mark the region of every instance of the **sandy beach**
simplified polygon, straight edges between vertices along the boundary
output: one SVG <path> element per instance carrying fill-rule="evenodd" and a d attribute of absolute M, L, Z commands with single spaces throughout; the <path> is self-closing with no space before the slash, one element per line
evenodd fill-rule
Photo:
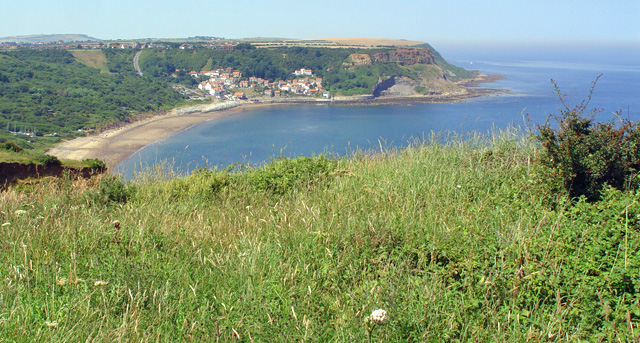
<path fill-rule="evenodd" d="M 142 148 L 156 141 L 189 128 L 199 123 L 248 110 L 287 104 L 273 103 L 243 103 L 239 106 L 226 109 L 204 112 L 200 111 L 183 113 L 178 109 L 164 115 L 153 117 L 132 123 L 119 128 L 106 131 L 99 134 L 82 137 L 61 143 L 47 152 L 61 159 L 78 160 L 97 158 L 104 161 L 108 167 L 113 167 Z"/>

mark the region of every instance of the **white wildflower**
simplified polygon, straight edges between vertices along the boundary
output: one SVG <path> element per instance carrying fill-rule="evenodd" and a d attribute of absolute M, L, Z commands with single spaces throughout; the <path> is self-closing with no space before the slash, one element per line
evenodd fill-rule
<path fill-rule="evenodd" d="M 17 216 L 19 216 L 27 214 L 27 211 L 25 210 L 17 210 L 13 213 Z"/>
<path fill-rule="evenodd" d="M 370 321 L 377 325 L 383 325 L 388 319 L 387 313 L 385 310 L 381 309 L 376 309 L 378 310 L 373 311 L 369 318 Z"/>
<path fill-rule="evenodd" d="M 54 328 L 58 326 L 58 322 L 56 321 L 45 321 L 45 325 L 48 327 L 50 327 Z"/>

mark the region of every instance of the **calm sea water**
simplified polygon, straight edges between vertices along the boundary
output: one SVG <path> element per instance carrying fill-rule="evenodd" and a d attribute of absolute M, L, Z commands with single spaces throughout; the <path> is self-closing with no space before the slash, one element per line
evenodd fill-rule
<path fill-rule="evenodd" d="M 404 146 L 414 139 L 427 137 L 433 133 L 448 133 L 465 134 L 473 131 L 488 134 L 493 130 L 513 125 L 525 126 L 525 114 L 535 123 L 543 123 L 549 114 L 557 113 L 562 106 L 550 80 L 555 80 L 571 105 L 577 105 L 587 96 L 594 80 L 602 74 L 594 89 L 591 106 L 604 110 L 597 119 L 608 120 L 613 112 L 620 111 L 633 120 L 640 120 L 640 46 L 613 46 L 606 49 L 579 47 L 558 49 L 539 47 L 499 47 L 480 49 L 449 48 L 440 50 L 449 61 L 461 67 L 504 75 L 506 79 L 483 86 L 510 90 L 512 94 L 472 99 L 460 103 L 369 106 L 336 106 L 316 105 L 282 106 L 230 115 L 198 125 L 142 149 L 120 164 L 117 169 L 127 178 L 132 178 L 136 171 L 144 170 L 156 163 L 167 162 L 183 173 L 202 167 L 224 167 L 235 163 L 260 164 L 275 156 L 291 157 L 324 153 L 343 155 L 359 149 L 366 150 L 392 146 Z"/>

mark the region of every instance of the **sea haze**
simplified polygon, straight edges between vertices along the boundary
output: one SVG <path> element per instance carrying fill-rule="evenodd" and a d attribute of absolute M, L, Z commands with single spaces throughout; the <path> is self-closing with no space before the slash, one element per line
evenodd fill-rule
<path fill-rule="evenodd" d="M 474 132 L 489 134 L 494 130 L 513 126 L 525 126 L 525 115 L 534 123 L 541 124 L 551 114 L 557 113 L 562 106 L 550 80 L 553 79 L 565 94 L 567 104 L 576 105 L 586 98 L 594 80 L 602 74 L 595 87 L 590 106 L 603 110 L 596 119 L 608 120 L 614 112 L 620 111 L 633 120 L 640 120 L 640 48 L 636 46 L 608 46 L 604 48 L 578 46 L 562 49 L 555 47 L 500 46 L 496 47 L 448 48 L 440 49 L 443 55 L 456 65 L 486 73 L 503 74 L 505 79 L 483 86 L 509 90 L 513 93 L 474 99 L 452 104 L 415 104 L 384 106 L 303 105 L 297 106 L 281 106 L 233 114 L 198 125 L 142 149 L 118 166 L 117 170 L 128 178 L 132 178 L 136 171 L 145 170 L 157 163 L 171 164 L 178 173 L 186 173 L 200 167 L 225 167 L 236 163 L 258 165 L 276 156 L 296 157 L 324 153 L 343 155 L 359 150 L 377 150 L 394 146 L 405 146 L 416 139 L 427 138 L 436 132 L 445 138 L 448 134 L 462 135 Z"/>

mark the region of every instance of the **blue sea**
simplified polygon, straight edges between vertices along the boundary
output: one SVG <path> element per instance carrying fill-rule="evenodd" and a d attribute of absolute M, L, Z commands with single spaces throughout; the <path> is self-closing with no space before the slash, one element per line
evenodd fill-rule
<path fill-rule="evenodd" d="M 237 113 L 203 123 L 143 148 L 118 166 L 117 170 L 127 178 L 133 178 L 136 172 L 146 170 L 159 162 L 173 166 L 174 170 L 185 174 L 198 167 L 222 168 L 236 163 L 258 165 L 278 156 L 294 157 L 325 153 L 341 156 L 355 151 L 404 146 L 416 139 L 427 138 L 434 133 L 463 135 L 472 132 L 487 134 L 509 126 L 526 127 L 526 117 L 534 124 L 541 124 L 552 114 L 557 114 L 563 106 L 551 83 L 552 78 L 565 96 L 565 103 L 572 107 L 586 99 L 595 80 L 600 76 L 594 88 L 589 108 L 601 109 L 598 120 L 609 120 L 615 112 L 621 112 L 626 119 L 640 120 L 640 45 L 608 45 L 594 46 L 547 46 L 543 45 L 527 46 L 484 45 L 480 46 L 435 46 L 448 61 L 463 68 L 477 70 L 489 74 L 502 74 L 505 79 L 481 86 L 509 90 L 511 94 L 503 94 L 471 99 L 457 103 L 357 106 L 333 105 L 309 105 L 281 106 Z"/>

